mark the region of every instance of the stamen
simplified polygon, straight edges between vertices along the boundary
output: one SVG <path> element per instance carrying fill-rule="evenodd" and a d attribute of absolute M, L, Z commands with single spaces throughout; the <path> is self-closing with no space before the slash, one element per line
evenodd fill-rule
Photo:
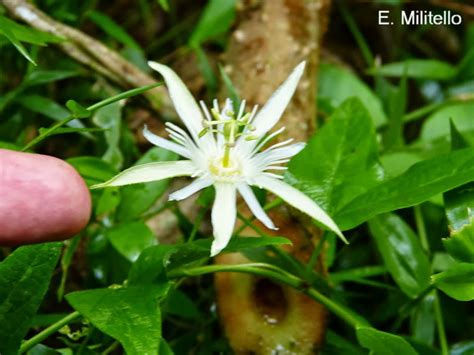
<path fill-rule="evenodd" d="M 267 175 L 266 176 L 278 179 L 283 179 L 284 177 L 285 176 L 274 174 L 275 173 L 263 172 L 263 175 Z"/>
<path fill-rule="evenodd" d="M 202 111 L 203 111 L 205 116 L 208 121 L 212 121 L 212 119 L 209 111 L 203 100 L 201 100 L 199 101 Z"/>
<path fill-rule="evenodd" d="M 273 150 L 282 146 L 287 145 L 293 141 L 295 139 L 291 138 L 287 140 L 279 143 L 277 143 L 268 148 L 269 149 L 264 150 L 264 152 L 269 152 Z"/>
<path fill-rule="evenodd" d="M 254 105 L 253 109 L 249 118 L 248 123 L 250 124 L 254 118 L 256 114 L 258 107 L 258 105 Z"/>
<path fill-rule="evenodd" d="M 245 109 L 246 104 L 246 100 L 242 100 L 241 103 L 238 114 L 237 119 L 238 120 L 240 120 L 241 119 Z"/>
<path fill-rule="evenodd" d="M 269 170 L 281 170 L 283 171 L 288 169 L 287 167 L 279 166 L 274 166 L 270 165 L 272 166 L 268 166 L 264 169 Z"/>
<path fill-rule="evenodd" d="M 259 150 L 270 141 L 275 137 L 280 134 L 285 130 L 285 127 L 282 127 L 276 131 L 273 133 L 272 133 L 265 138 L 254 148 L 253 152 L 257 152 Z"/>

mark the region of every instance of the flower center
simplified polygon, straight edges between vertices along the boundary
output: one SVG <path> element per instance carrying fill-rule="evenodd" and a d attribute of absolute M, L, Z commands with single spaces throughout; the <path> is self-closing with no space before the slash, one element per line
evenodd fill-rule
<path fill-rule="evenodd" d="M 226 158 L 225 153 L 224 156 L 219 156 L 213 159 L 209 163 L 209 170 L 213 176 L 215 178 L 219 180 L 225 180 L 223 181 L 234 180 L 239 179 L 242 175 L 242 167 L 239 160 L 228 157 L 227 165 L 223 163 Z"/>
<path fill-rule="evenodd" d="M 231 160 L 231 150 L 235 147 L 237 138 L 241 136 L 244 136 L 246 140 L 254 140 L 259 138 L 250 133 L 256 129 L 250 124 L 255 112 L 243 115 L 245 104 L 243 101 L 241 107 L 239 114 L 237 116 L 233 110 L 225 108 L 220 114 L 217 106 L 211 109 L 212 117 L 209 115 L 208 119 L 203 121 L 203 130 L 199 133 L 199 137 L 201 137 L 208 133 L 220 135 L 224 138 L 223 149 L 224 147 L 224 155 L 218 162 L 214 161 L 212 164 L 211 172 L 214 167 L 220 171 L 234 175 L 235 165 Z"/>

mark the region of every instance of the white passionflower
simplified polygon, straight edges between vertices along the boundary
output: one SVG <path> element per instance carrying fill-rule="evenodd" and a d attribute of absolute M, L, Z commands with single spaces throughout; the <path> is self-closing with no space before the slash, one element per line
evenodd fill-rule
<path fill-rule="evenodd" d="M 250 186 L 256 186 L 267 190 L 278 196 L 289 204 L 313 218 L 345 240 L 337 225 L 314 201 L 298 190 L 282 181 L 282 176 L 273 173 L 287 169 L 282 165 L 303 149 L 304 143 L 290 144 L 292 139 L 276 144 L 262 150 L 270 141 L 284 130 L 284 127 L 271 134 L 267 134 L 279 120 L 294 93 L 305 67 L 305 61 L 298 65 L 283 84 L 278 88 L 258 113 L 256 105 L 250 113 L 245 113 L 245 100 L 236 114 L 233 109 L 232 101 L 227 99 L 221 111 L 216 99 L 210 112 L 202 101 L 199 106 L 177 74 L 167 66 L 154 62 L 149 62 L 150 67 L 157 71 L 163 76 L 173 103 L 188 132 L 174 124 L 167 121 L 166 125 L 171 141 L 151 133 L 145 126 L 143 134 L 153 144 L 176 153 L 185 158 L 185 160 L 144 164 L 126 170 L 110 180 L 94 187 L 119 186 L 152 181 L 181 176 L 190 176 L 196 179 L 185 187 L 169 195 L 169 200 L 182 200 L 207 187 L 213 185 L 216 193 L 212 211 L 212 222 L 214 233 L 214 239 L 211 249 L 211 256 L 218 254 L 228 243 L 232 235 L 236 219 L 236 200 L 238 191 L 255 217 L 270 229 L 277 229 L 259 203 Z"/>

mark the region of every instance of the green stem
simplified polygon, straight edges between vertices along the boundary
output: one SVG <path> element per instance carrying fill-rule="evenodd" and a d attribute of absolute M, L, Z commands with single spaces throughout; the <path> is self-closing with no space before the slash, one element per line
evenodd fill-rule
<path fill-rule="evenodd" d="M 429 254 L 430 252 L 429 242 L 428 241 L 426 229 L 424 222 L 423 216 L 420 205 L 415 205 L 414 210 L 415 221 L 417 229 L 423 249 Z"/>
<path fill-rule="evenodd" d="M 207 208 L 203 207 L 199 213 L 193 226 L 193 228 L 190 235 L 188 239 L 188 242 L 192 242 L 195 238 L 196 236 L 203 219 L 207 211 Z"/>
<path fill-rule="evenodd" d="M 50 326 L 26 341 L 22 344 L 20 348 L 19 353 L 23 353 L 27 351 L 37 344 L 41 342 L 60 329 L 69 323 L 73 321 L 81 316 L 79 312 L 75 311 Z"/>
<path fill-rule="evenodd" d="M 314 248 L 309 261 L 307 264 L 307 272 L 311 272 L 314 268 L 327 238 L 327 232 L 324 232 L 323 236 L 322 236 L 318 242 L 318 243 L 315 248 Z"/>
<path fill-rule="evenodd" d="M 438 336 L 442 355 L 449 355 L 449 351 L 446 334 L 444 324 L 442 312 L 438 294 L 437 290 L 434 290 L 434 310 L 435 316 L 438 332 Z"/>
<path fill-rule="evenodd" d="M 236 272 L 245 273 L 268 278 L 296 289 L 304 293 L 316 301 L 322 304 L 329 310 L 346 322 L 355 328 L 362 325 L 367 326 L 371 325 L 362 317 L 351 310 L 333 301 L 315 289 L 309 286 L 303 280 L 280 269 L 271 265 L 260 263 L 247 263 L 249 264 L 227 265 L 211 265 L 171 271 L 167 274 L 169 278 L 177 278 L 187 276 L 197 276 L 205 274 L 220 272 Z"/>

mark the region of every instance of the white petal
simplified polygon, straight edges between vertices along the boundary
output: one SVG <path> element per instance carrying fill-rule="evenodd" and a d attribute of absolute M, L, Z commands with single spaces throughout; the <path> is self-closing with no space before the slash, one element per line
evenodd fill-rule
<path fill-rule="evenodd" d="M 200 138 L 198 136 L 200 131 L 204 128 L 202 124 L 203 116 L 201 111 L 197 103 L 185 85 L 175 72 L 170 68 L 157 62 L 149 61 L 148 64 L 151 68 L 159 72 L 164 78 L 171 99 L 179 116 L 197 143 L 210 144 L 212 137 L 208 134 L 207 134 Z"/>
<path fill-rule="evenodd" d="M 146 139 L 151 143 L 157 146 L 173 152 L 186 158 L 191 159 L 191 155 L 187 149 L 181 145 L 163 138 L 155 134 L 148 130 L 146 125 L 143 130 L 143 134 Z"/>
<path fill-rule="evenodd" d="M 196 168 L 194 163 L 185 159 L 184 161 L 172 161 L 149 163 L 135 166 L 125 170 L 108 181 L 103 183 L 92 186 L 91 188 L 101 188 L 111 186 L 120 186 L 138 183 L 141 183 L 165 179 L 178 176 L 190 176 L 196 172 Z"/>
<path fill-rule="evenodd" d="M 251 159 L 263 169 L 266 166 L 274 164 L 281 160 L 285 160 L 291 158 L 297 154 L 305 147 L 305 143 L 297 143 L 289 146 L 280 148 L 272 149 L 271 147 L 265 151 L 258 153 Z"/>
<path fill-rule="evenodd" d="M 216 195 L 212 210 L 211 218 L 214 232 L 214 240 L 211 247 L 211 256 L 217 255 L 220 251 L 226 247 L 232 235 L 234 228 L 236 217 L 236 189 L 234 184 L 230 183 L 215 183 Z"/>
<path fill-rule="evenodd" d="M 256 129 L 253 134 L 258 136 L 262 136 L 270 130 L 280 119 L 294 93 L 305 68 L 305 62 L 303 61 L 297 66 L 281 86 L 275 91 L 267 102 L 257 114 L 252 123 Z"/>
<path fill-rule="evenodd" d="M 297 209 L 305 213 L 322 224 L 335 233 L 346 243 L 348 243 L 344 236 L 330 216 L 311 199 L 300 191 L 282 181 L 264 176 L 260 176 L 255 179 L 256 185 L 269 191 L 278 196 Z"/>
<path fill-rule="evenodd" d="M 170 194 L 169 199 L 171 202 L 172 200 L 179 201 L 185 199 L 197 192 L 213 184 L 211 179 L 204 178 L 200 178 L 195 180 L 191 183 L 185 187 L 181 189 Z"/>
<path fill-rule="evenodd" d="M 238 190 L 241 195 L 251 211 L 255 217 L 265 225 L 268 229 L 278 230 L 272 221 L 261 206 L 251 188 L 247 184 L 243 183 L 238 185 Z"/>

